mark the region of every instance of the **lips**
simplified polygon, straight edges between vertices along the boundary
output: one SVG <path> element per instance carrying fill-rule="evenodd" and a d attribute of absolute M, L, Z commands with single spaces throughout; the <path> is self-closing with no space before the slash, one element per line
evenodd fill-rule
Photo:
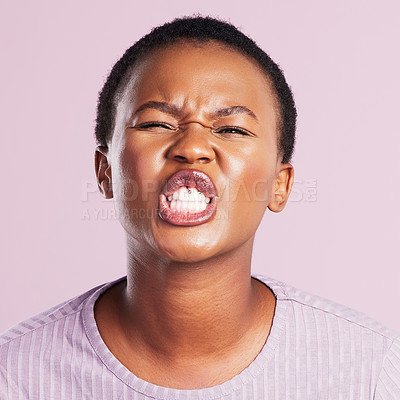
<path fill-rule="evenodd" d="M 217 193 L 215 186 L 211 178 L 204 172 L 194 169 L 184 169 L 173 174 L 165 183 L 159 198 L 159 214 L 162 219 L 170 224 L 184 226 L 190 226 L 202 224 L 210 220 L 214 215 L 216 211 Z M 186 187 L 189 189 L 195 188 L 199 192 L 203 193 L 210 200 L 206 207 L 203 211 L 172 210 L 170 201 L 167 200 L 181 187 Z"/>

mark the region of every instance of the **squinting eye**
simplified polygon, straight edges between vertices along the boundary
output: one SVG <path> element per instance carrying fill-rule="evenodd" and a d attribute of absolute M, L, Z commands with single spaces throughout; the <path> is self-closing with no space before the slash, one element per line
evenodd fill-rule
<path fill-rule="evenodd" d="M 152 130 L 152 128 L 160 128 L 170 130 L 175 130 L 177 129 L 165 123 L 154 121 L 150 122 L 149 122 L 137 125 L 135 128 L 144 130 L 149 129 L 147 130 Z"/>
<path fill-rule="evenodd" d="M 229 126 L 227 127 L 221 127 L 215 130 L 216 133 L 229 134 L 250 135 L 250 132 L 242 128 L 237 127 L 233 126 L 229 127 Z"/>

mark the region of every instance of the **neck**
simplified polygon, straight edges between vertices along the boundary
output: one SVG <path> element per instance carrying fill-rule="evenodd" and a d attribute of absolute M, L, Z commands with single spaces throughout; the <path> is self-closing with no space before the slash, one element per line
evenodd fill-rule
<path fill-rule="evenodd" d="M 127 286 L 120 292 L 120 321 L 137 346 L 137 340 L 157 354 L 163 354 L 168 358 L 200 357 L 233 351 L 248 332 L 254 329 L 255 319 L 260 317 L 260 284 L 251 279 L 251 260 L 252 240 L 233 252 L 198 263 L 187 263 L 161 259 L 150 253 L 144 254 L 130 242 L 129 247 Z"/>
<path fill-rule="evenodd" d="M 253 361 L 264 345 L 269 333 L 275 309 L 275 296 L 265 285 L 250 276 L 252 240 L 233 251 L 201 262 L 184 263 L 158 258 L 153 253 L 143 252 L 143 246 L 128 245 L 129 256 L 127 281 L 114 286 L 100 297 L 95 306 L 95 317 L 101 336 L 110 350 L 128 369 L 141 378 L 162 386 L 191 389 L 213 386 L 226 381 L 239 373 Z"/>

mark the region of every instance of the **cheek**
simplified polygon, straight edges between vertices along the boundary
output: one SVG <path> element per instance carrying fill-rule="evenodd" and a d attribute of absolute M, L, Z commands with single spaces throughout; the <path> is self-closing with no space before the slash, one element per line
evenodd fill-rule
<path fill-rule="evenodd" d="M 127 203 L 134 201 L 136 205 L 140 204 L 140 206 L 145 207 L 145 204 L 158 197 L 161 186 L 157 174 L 158 169 L 155 155 L 148 152 L 148 148 L 138 148 L 138 146 L 132 146 L 126 145 L 119 155 L 118 162 L 118 171 L 117 175 L 118 185 L 121 189 L 120 192 L 120 201 Z"/>
<path fill-rule="evenodd" d="M 247 172 L 243 179 L 243 183 L 240 191 L 238 197 L 244 205 L 240 207 L 240 211 L 243 215 L 246 218 L 260 222 L 264 214 L 266 208 L 270 200 L 272 183 L 268 175 L 265 170 L 253 168 L 251 168 L 246 171 Z"/>
<path fill-rule="evenodd" d="M 270 199 L 273 183 L 273 174 L 271 173 L 273 166 L 271 165 L 264 165 L 252 166 L 250 165 L 246 172 L 246 177 L 245 179 L 247 191 L 249 192 L 250 201 L 257 203 L 267 203 Z"/>
<path fill-rule="evenodd" d="M 162 189 L 157 174 L 157 169 L 154 163 L 155 158 L 154 154 L 149 154 L 148 148 L 142 148 L 125 143 L 119 152 L 115 154 L 115 163 L 112 167 L 113 173 L 114 202 L 119 221 L 128 234 L 139 241 L 146 241 L 146 233 L 157 209 L 159 191 Z"/>
<path fill-rule="evenodd" d="M 247 203 L 247 207 L 252 207 L 258 202 L 268 202 L 271 195 L 275 170 L 275 161 L 267 152 L 262 149 L 258 150 L 249 151 L 244 154 L 229 157 L 229 163 L 227 163 L 225 176 L 230 178 L 226 185 L 226 190 L 224 190 L 224 201 L 239 201 Z"/>
<path fill-rule="evenodd" d="M 275 159 L 268 152 L 263 149 L 259 149 L 248 154 L 244 157 L 230 158 L 230 171 L 226 176 L 230 177 L 229 185 L 229 190 L 225 190 L 222 201 L 229 212 L 229 218 L 238 228 L 243 236 L 254 234 L 261 221 L 271 198 L 275 169 Z"/>

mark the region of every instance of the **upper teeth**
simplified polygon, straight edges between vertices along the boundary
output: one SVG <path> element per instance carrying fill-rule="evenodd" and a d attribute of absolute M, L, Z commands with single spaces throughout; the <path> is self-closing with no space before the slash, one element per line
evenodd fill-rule
<path fill-rule="evenodd" d="M 170 196 L 167 197 L 167 199 L 170 203 L 170 208 L 173 210 L 178 210 L 198 211 L 202 211 L 206 208 L 208 203 L 210 203 L 211 199 L 207 197 L 202 193 L 195 188 L 188 188 L 185 186 L 181 187 Z"/>

